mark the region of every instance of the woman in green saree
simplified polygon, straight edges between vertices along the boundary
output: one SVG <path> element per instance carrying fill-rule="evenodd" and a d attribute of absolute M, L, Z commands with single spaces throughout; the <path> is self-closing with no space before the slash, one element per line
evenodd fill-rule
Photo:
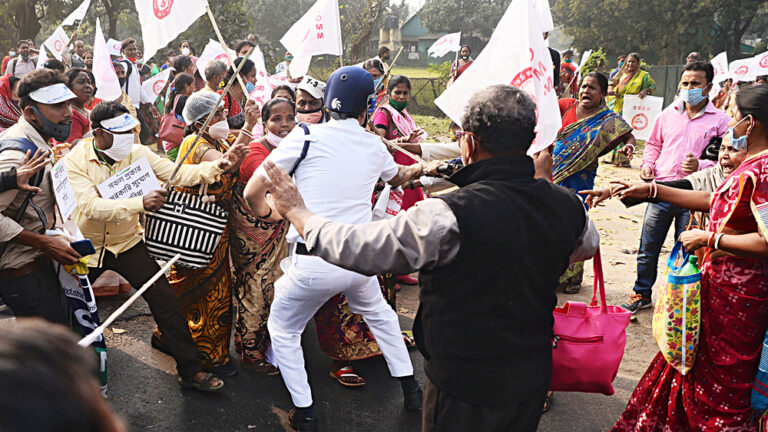
<path fill-rule="evenodd" d="M 608 87 L 606 100 L 607 106 L 620 116 L 623 112 L 624 98 L 627 95 L 637 95 L 642 98 L 655 92 L 656 85 L 650 74 L 640 68 L 641 60 L 640 55 L 636 53 L 630 53 L 627 57 L 624 67 L 610 82 Z M 619 166 L 629 167 L 629 160 L 617 151 L 614 151 L 611 162 Z"/>
<path fill-rule="evenodd" d="M 625 144 L 619 152 L 629 160 L 632 158 L 635 141 L 631 127 L 617 114 L 606 107 L 604 100 L 608 86 L 607 77 L 593 71 L 585 76 L 579 90 L 579 100 L 562 98 L 559 102 L 562 118 L 562 127 L 555 142 L 553 172 L 553 181 L 576 192 L 593 187 L 598 165 L 598 158 L 612 150 L 618 145 Z M 583 275 L 583 262 L 569 267 L 560 281 L 560 287 L 566 293 L 578 293 Z"/>

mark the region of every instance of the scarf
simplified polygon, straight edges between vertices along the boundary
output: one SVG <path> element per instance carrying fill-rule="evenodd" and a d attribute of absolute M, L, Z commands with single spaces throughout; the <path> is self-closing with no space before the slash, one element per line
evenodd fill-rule
<path fill-rule="evenodd" d="M 417 127 L 415 122 L 406 109 L 398 111 L 387 103 L 386 105 L 381 105 L 380 109 L 386 110 L 389 113 L 395 128 L 399 131 L 401 136 L 408 137 Z M 418 136 L 414 142 L 417 142 L 421 139 Z"/>
<path fill-rule="evenodd" d="M 17 123 L 22 114 L 19 108 L 12 102 L 12 90 L 10 82 L 10 75 L 7 75 L 0 78 L 0 130 L 6 129 Z"/>

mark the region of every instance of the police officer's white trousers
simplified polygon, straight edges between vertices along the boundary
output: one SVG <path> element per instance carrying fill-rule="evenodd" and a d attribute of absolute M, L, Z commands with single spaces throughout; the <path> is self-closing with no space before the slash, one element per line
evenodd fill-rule
<path fill-rule="evenodd" d="M 413 368 L 401 332 L 397 315 L 383 297 L 376 277 L 369 277 L 334 266 L 317 257 L 302 255 L 294 255 L 283 260 L 281 264 L 284 275 L 275 282 L 274 298 L 267 323 L 276 362 L 296 407 L 307 407 L 313 403 L 307 376 L 301 344 L 301 335 L 307 323 L 324 303 L 337 293 L 344 292 L 351 310 L 362 316 L 372 332 L 382 352 L 392 376 L 399 377 L 413 375 Z"/>

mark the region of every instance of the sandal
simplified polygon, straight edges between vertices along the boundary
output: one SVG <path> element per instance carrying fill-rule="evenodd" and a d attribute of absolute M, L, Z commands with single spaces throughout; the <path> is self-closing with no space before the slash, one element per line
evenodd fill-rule
<path fill-rule="evenodd" d="M 330 377 L 335 379 L 342 385 L 346 387 L 357 387 L 362 386 L 366 384 L 363 378 L 356 374 L 351 366 L 347 365 L 342 367 L 335 371 L 331 370 L 329 373 Z"/>
<path fill-rule="evenodd" d="M 546 412 L 551 408 L 553 400 L 554 393 L 552 391 L 548 391 L 546 396 L 542 410 L 542 414 Z"/>
<path fill-rule="evenodd" d="M 407 348 L 412 348 L 416 346 L 416 342 L 412 331 L 402 331 L 404 342 Z"/>
<path fill-rule="evenodd" d="M 250 371 L 260 375 L 272 376 L 280 374 L 280 370 L 274 365 L 266 361 L 260 361 L 256 362 L 250 361 L 244 361 L 240 364 L 242 368 Z"/>
<path fill-rule="evenodd" d="M 205 373 L 201 381 L 197 382 L 189 378 L 186 379 L 179 377 L 179 381 L 183 389 L 184 388 L 193 388 L 202 391 L 207 392 L 211 392 L 216 391 L 220 389 L 224 386 L 224 382 L 220 378 L 215 375 L 211 373 Z M 210 382 L 213 377 L 219 380 L 219 385 L 215 386 L 211 386 Z"/>

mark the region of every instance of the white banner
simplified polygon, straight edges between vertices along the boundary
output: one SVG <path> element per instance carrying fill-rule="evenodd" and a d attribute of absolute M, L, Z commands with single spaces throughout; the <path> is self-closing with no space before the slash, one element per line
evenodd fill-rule
<path fill-rule="evenodd" d="M 296 58 L 324 54 L 339 56 L 343 53 L 338 0 L 318 0 L 285 34 L 280 41 L 285 48 Z"/>
<path fill-rule="evenodd" d="M 110 177 L 102 183 L 98 185 L 99 192 L 102 198 L 111 200 L 128 199 L 128 198 L 141 197 L 161 188 L 154 172 L 148 162 L 146 158 L 143 157 L 126 168 L 122 171 Z"/>
<path fill-rule="evenodd" d="M 543 32 L 550 32 L 555 28 L 554 25 L 550 7 L 548 0 L 533 0 L 532 6 L 538 18 L 540 30 Z"/>
<path fill-rule="evenodd" d="M 42 45 L 40 49 L 37 59 L 36 69 L 40 69 L 44 68 L 45 63 L 48 61 L 48 57 L 45 49 L 45 45 Z"/>
<path fill-rule="evenodd" d="M 513 0 L 509 7 L 500 21 L 485 48 L 470 67 L 442 94 L 435 100 L 435 104 L 455 122 L 461 125 L 461 119 L 468 101 L 475 93 L 492 85 L 507 84 L 520 88 L 530 95 L 536 104 L 538 123 L 536 129 L 536 139 L 529 151 L 529 155 L 541 150 L 553 143 L 561 126 L 561 121 L 556 94 L 554 90 L 552 60 L 543 38 L 537 15 L 532 12 L 532 0 Z"/>
<path fill-rule="evenodd" d="M 757 76 L 757 66 L 755 60 L 755 56 L 751 58 L 737 60 L 730 63 L 729 68 L 730 75 L 733 79 L 734 83 L 741 81 L 746 82 L 755 81 Z"/>
<path fill-rule="evenodd" d="M 158 50 L 162 49 L 184 31 L 202 15 L 206 12 L 207 0 L 135 0 L 135 6 L 139 16 L 144 44 L 143 56 L 144 60 L 152 58 Z"/>
<path fill-rule="evenodd" d="M 77 205 L 77 201 L 67 173 L 67 171 L 63 159 L 54 165 L 51 171 L 52 184 L 56 201 L 63 220 L 66 221 L 73 212 Z"/>
<path fill-rule="evenodd" d="M 760 76 L 764 75 L 768 75 L 768 51 L 765 52 L 754 57 L 755 64 L 756 70 L 756 75 Z"/>
<path fill-rule="evenodd" d="M 214 61 L 220 61 L 229 67 L 230 66 L 229 59 L 226 53 L 219 42 L 209 39 L 209 42 L 204 49 L 200 57 L 197 59 L 196 66 L 202 78 L 206 81 L 205 69 L 209 62 Z M 237 54 L 234 50 L 230 49 L 230 55 L 232 59 L 236 59 Z"/>
<path fill-rule="evenodd" d="M 288 85 L 293 88 L 297 85 L 293 85 L 289 80 L 287 75 L 287 71 L 285 71 L 272 75 L 268 76 L 269 83 L 272 88 L 273 89 L 281 85 Z"/>
<path fill-rule="evenodd" d="M 122 56 L 121 51 L 122 42 L 117 40 L 113 39 L 110 38 L 107 42 L 108 51 L 110 55 L 118 57 Z"/>
<path fill-rule="evenodd" d="M 720 82 L 726 80 L 729 76 L 729 67 L 727 57 L 727 52 L 722 52 L 710 60 L 714 70 L 713 87 L 709 95 L 710 99 L 716 97 L 721 89 Z"/>
<path fill-rule="evenodd" d="M 288 70 L 289 70 L 291 78 L 300 78 L 306 75 L 309 70 L 310 64 L 313 56 L 305 56 L 303 57 L 296 57 L 290 62 Z"/>
<path fill-rule="evenodd" d="M 455 32 L 457 33 L 446 34 L 439 39 L 428 48 L 428 56 L 436 58 L 442 57 L 451 52 L 456 52 L 460 50 L 460 46 L 461 32 Z"/>
<path fill-rule="evenodd" d="M 636 139 L 645 140 L 649 138 L 656 119 L 663 109 L 663 97 L 648 96 L 641 98 L 636 95 L 625 95 L 624 102 L 623 116 L 625 120 L 633 129 L 633 134 Z"/>
<path fill-rule="evenodd" d="M 86 14 L 92 0 L 85 0 L 68 16 L 62 21 L 61 26 L 69 26 L 73 25 L 77 21 L 82 21 Z"/>
<path fill-rule="evenodd" d="M 97 17 L 96 25 L 93 55 L 93 65 L 92 69 L 95 79 L 95 85 L 97 89 L 95 96 L 103 100 L 111 101 L 115 100 L 122 95 L 122 90 L 113 66 L 108 47 L 105 41 L 100 25 L 100 21 Z"/>
<path fill-rule="evenodd" d="M 168 82 L 171 70 L 168 67 L 167 69 L 156 75 L 148 79 L 142 83 L 142 87 L 144 91 L 149 97 L 151 99 L 151 103 L 154 103 L 162 92 Z"/>
<path fill-rule="evenodd" d="M 61 61 L 62 59 L 62 55 L 67 48 L 67 44 L 69 40 L 69 38 L 66 33 L 60 25 L 54 32 L 43 44 L 48 47 L 52 55 L 57 59 Z"/>

